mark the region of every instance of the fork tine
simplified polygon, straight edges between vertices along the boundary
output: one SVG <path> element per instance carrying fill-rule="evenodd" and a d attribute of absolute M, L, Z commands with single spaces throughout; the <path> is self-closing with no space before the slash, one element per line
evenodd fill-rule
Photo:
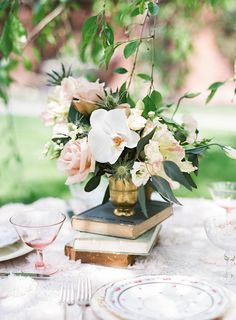
<path fill-rule="evenodd" d="M 91 281 L 88 276 L 87 278 L 86 276 L 86 282 L 85 280 L 86 284 L 86 303 L 87 305 L 90 300 L 91 298 Z"/>
<path fill-rule="evenodd" d="M 67 302 L 66 301 L 66 293 L 65 284 L 64 282 L 61 288 L 60 301 L 63 303 Z"/>
<path fill-rule="evenodd" d="M 69 305 L 73 305 L 75 301 L 74 293 L 74 289 L 73 284 L 71 281 L 69 284 L 68 282 L 67 289 L 67 304 Z"/>

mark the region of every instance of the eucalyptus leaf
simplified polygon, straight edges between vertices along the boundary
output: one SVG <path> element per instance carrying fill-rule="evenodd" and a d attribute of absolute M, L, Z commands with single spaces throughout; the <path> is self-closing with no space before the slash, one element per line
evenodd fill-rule
<path fill-rule="evenodd" d="M 82 61 L 85 61 L 85 51 L 89 43 L 90 42 L 92 41 L 97 32 L 98 27 L 97 24 L 97 16 L 90 16 L 83 25 L 82 30 L 82 39 L 80 49 L 80 54 Z"/>
<path fill-rule="evenodd" d="M 133 41 L 127 44 L 124 49 L 124 57 L 127 59 L 135 52 L 139 45 L 139 41 L 137 40 L 135 41 Z"/>
<path fill-rule="evenodd" d="M 103 31 L 104 41 L 106 45 L 112 45 L 114 42 L 114 33 L 112 27 L 107 23 L 106 22 L 103 28 Z"/>
<path fill-rule="evenodd" d="M 189 173 L 185 172 L 183 172 L 184 175 L 189 184 L 193 187 L 191 188 L 196 188 L 197 190 L 197 185 L 196 184 Z"/>
<path fill-rule="evenodd" d="M 126 69 L 122 67 L 118 67 L 120 68 L 116 68 L 113 72 L 114 73 L 120 74 L 124 74 L 128 72 L 127 69 Z"/>
<path fill-rule="evenodd" d="M 158 107 L 160 107 L 162 102 L 162 96 L 160 92 L 155 90 L 153 90 L 150 96 L 150 97 L 154 104 Z"/>
<path fill-rule="evenodd" d="M 185 150 L 187 154 L 197 154 L 197 155 L 202 153 L 206 151 L 209 147 L 210 146 L 205 145 L 207 146 L 200 146 L 195 148 L 189 149 L 187 149 Z"/>
<path fill-rule="evenodd" d="M 159 6 L 154 2 L 150 1 L 148 4 L 148 9 L 151 15 L 155 16 L 157 15 L 159 10 Z"/>
<path fill-rule="evenodd" d="M 151 182 L 155 190 L 165 199 L 172 203 L 175 203 L 181 205 L 181 204 L 176 198 L 173 193 L 172 189 L 171 189 L 169 184 L 168 181 L 163 178 L 159 176 L 152 176 L 151 178 Z"/>
<path fill-rule="evenodd" d="M 138 200 L 143 213 L 146 218 L 148 218 L 147 208 L 146 204 L 146 200 L 145 189 L 143 185 L 141 185 L 138 190 Z"/>
<path fill-rule="evenodd" d="M 170 177 L 173 181 L 176 181 L 183 185 L 184 186 L 191 191 L 192 191 L 192 188 L 188 181 L 185 177 L 183 173 L 181 171 L 177 164 L 172 161 L 166 160 L 167 161 L 163 161 L 163 165 L 165 172 L 169 178 Z"/>
<path fill-rule="evenodd" d="M 138 73 L 140 74 L 137 74 L 137 76 L 144 80 L 150 81 L 151 79 L 150 75 L 142 73 Z"/>
<path fill-rule="evenodd" d="M 216 82 L 212 84 L 211 84 L 208 89 L 209 91 L 210 89 L 210 94 L 208 96 L 206 100 L 206 104 L 210 102 L 215 95 L 219 87 L 220 87 L 226 83 L 224 82 Z"/>
<path fill-rule="evenodd" d="M 97 188 L 100 183 L 101 177 L 100 175 L 96 176 L 93 176 L 87 183 L 84 189 L 86 192 L 90 192 Z"/>
<path fill-rule="evenodd" d="M 156 128 L 156 126 L 152 131 L 140 139 L 137 145 L 136 157 L 138 157 L 141 151 L 143 151 L 144 147 L 148 144 L 150 139 L 152 139 L 153 136 L 155 132 Z"/>
<path fill-rule="evenodd" d="M 106 67 L 107 69 L 108 67 L 108 66 L 113 55 L 115 50 L 115 47 L 113 45 L 109 45 L 111 46 L 106 47 L 104 53 L 104 60 Z"/>

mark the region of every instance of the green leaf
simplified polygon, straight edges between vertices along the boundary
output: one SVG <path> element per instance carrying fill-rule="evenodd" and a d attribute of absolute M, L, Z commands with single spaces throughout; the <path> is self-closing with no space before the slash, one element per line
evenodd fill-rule
<path fill-rule="evenodd" d="M 0 4 L 0 10 L 5 10 L 8 6 L 9 8 L 11 4 L 11 0 L 2 0 Z"/>
<path fill-rule="evenodd" d="M 23 62 L 25 69 L 29 71 L 32 70 L 32 64 L 31 60 L 27 57 L 24 57 L 23 60 Z"/>
<path fill-rule="evenodd" d="M 6 89 L 2 90 L 0 86 L 0 97 L 6 105 L 8 102 L 8 96 L 6 92 L 7 90 Z"/>
<path fill-rule="evenodd" d="M 32 52 L 34 56 L 38 63 L 39 62 L 41 61 L 41 54 L 38 48 L 34 47 L 32 47 Z"/>
<path fill-rule="evenodd" d="M 154 102 L 148 94 L 143 100 L 144 104 L 144 110 L 142 116 L 147 117 L 149 112 L 151 111 L 155 111 L 153 112 L 157 111 L 157 108 Z"/>
<path fill-rule="evenodd" d="M 109 65 L 109 64 L 112 57 L 114 53 L 115 49 L 113 45 L 109 45 L 111 46 L 106 47 L 104 53 L 104 60 L 107 70 Z"/>
<path fill-rule="evenodd" d="M 135 8 L 131 13 L 130 16 L 132 17 L 136 16 L 140 14 L 139 8 Z"/>
<path fill-rule="evenodd" d="M 154 104 L 158 107 L 160 107 L 162 103 L 162 97 L 161 93 L 155 90 L 153 90 L 150 97 Z"/>
<path fill-rule="evenodd" d="M 225 82 L 217 82 L 213 83 L 213 84 L 209 86 L 208 90 L 210 90 L 210 94 L 208 96 L 206 100 L 206 104 L 210 102 L 214 96 L 220 86 L 221 88 L 222 84 L 223 86 Z"/>
<path fill-rule="evenodd" d="M 159 176 L 152 176 L 151 181 L 154 188 L 159 194 L 170 202 L 175 203 L 181 205 L 180 203 L 175 197 L 172 190 L 169 185 L 168 181 L 163 178 Z"/>
<path fill-rule="evenodd" d="M 148 5 L 148 9 L 151 15 L 155 16 L 157 15 L 159 10 L 159 6 L 157 4 L 153 2 L 149 2 Z"/>
<path fill-rule="evenodd" d="M 26 33 L 25 29 L 18 16 L 18 4 L 14 5 L 4 25 L 0 40 L 0 48 L 2 52 L 4 57 L 8 57 L 8 56 L 12 51 L 16 54 L 21 54 L 21 49 L 22 45 L 26 40 Z"/>
<path fill-rule="evenodd" d="M 92 16 L 87 19 L 82 28 L 82 39 L 80 49 L 80 54 L 82 61 L 85 61 L 85 51 L 89 43 L 90 42 L 92 41 L 97 32 L 98 27 L 97 24 L 97 16 Z"/>
<path fill-rule="evenodd" d="M 139 45 L 139 41 L 137 40 L 135 41 L 133 41 L 127 44 L 124 49 L 124 57 L 127 59 L 135 52 Z"/>
<path fill-rule="evenodd" d="M 146 204 L 146 200 L 145 189 L 143 185 L 141 185 L 138 190 L 138 200 L 143 213 L 146 218 L 148 218 L 148 216 Z"/>
<path fill-rule="evenodd" d="M 118 67 L 120 68 L 115 68 L 117 69 L 113 70 L 113 73 L 122 74 L 124 74 L 128 72 L 127 69 L 126 69 L 122 67 Z"/>
<path fill-rule="evenodd" d="M 145 0 L 140 0 L 139 9 L 140 14 L 143 14 L 145 9 Z"/>
<path fill-rule="evenodd" d="M 87 183 L 84 189 L 86 192 L 90 192 L 97 188 L 100 183 L 101 178 L 100 174 L 99 176 L 93 176 Z"/>
<path fill-rule="evenodd" d="M 148 144 L 150 139 L 152 139 L 153 136 L 155 132 L 156 128 L 156 126 L 152 131 L 140 139 L 137 145 L 136 152 L 137 158 L 142 150 L 143 152 L 144 146 Z"/>
<path fill-rule="evenodd" d="M 108 185 L 106 190 L 104 196 L 102 203 L 103 204 L 104 204 L 109 201 L 110 196 L 110 192 L 109 185 Z"/>
<path fill-rule="evenodd" d="M 105 45 L 110 45 L 114 44 L 114 35 L 113 30 L 109 24 L 107 23 L 105 23 L 103 27 L 103 34 Z"/>
<path fill-rule="evenodd" d="M 197 185 L 196 184 L 189 173 L 185 172 L 183 172 L 184 175 L 189 184 L 193 187 L 191 188 L 196 188 L 197 190 Z"/>
<path fill-rule="evenodd" d="M 194 93 L 195 92 L 187 92 L 189 93 L 185 93 L 184 96 L 186 98 L 191 98 L 189 99 L 194 98 L 200 95 L 202 93 L 198 92 Z"/>
<path fill-rule="evenodd" d="M 173 180 L 178 182 L 184 186 L 191 191 L 192 191 L 192 187 L 191 186 L 186 179 L 184 175 L 181 171 L 179 167 L 173 161 L 165 160 L 167 161 L 163 161 L 163 165 L 165 172 L 169 178 L 170 177 Z"/>
<path fill-rule="evenodd" d="M 80 120 L 83 123 L 87 124 L 88 120 L 88 118 L 83 115 L 83 114 L 76 110 L 72 102 L 71 104 L 68 115 L 68 122 L 71 123 L 75 124 L 77 125 Z"/>
<path fill-rule="evenodd" d="M 137 74 L 137 76 L 144 80 L 150 81 L 151 79 L 150 75 L 142 73 L 138 73 L 140 74 Z"/>
<path fill-rule="evenodd" d="M 205 145 L 207 146 L 200 146 L 195 148 L 189 149 L 187 149 L 185 150 L 186 154 L 197 154 L 197 155 L 202 153 L 206 151 L 209 147 L 210 146 Z"/>

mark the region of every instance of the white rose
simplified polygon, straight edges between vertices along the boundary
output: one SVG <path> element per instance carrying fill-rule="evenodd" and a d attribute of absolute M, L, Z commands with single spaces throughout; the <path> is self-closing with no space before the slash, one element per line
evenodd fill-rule
<path fill-rule="evenodd" d="M 136 131 L 140 130 L 144 128 L 147 120 L 143 117 L 141 115 L 135 114 L 131 114 L 128 118 L 128 125 L 130 129 Z"/>
<path fill-rule="evenodd" d="M 143 162 L 134 162 L 133 168 L 131 170 L 132 182 L 138 187 L 142 185 L 145 185 L 148 181 L 150 177 L 150 175 L 147 169 L 147 165 Z"/>

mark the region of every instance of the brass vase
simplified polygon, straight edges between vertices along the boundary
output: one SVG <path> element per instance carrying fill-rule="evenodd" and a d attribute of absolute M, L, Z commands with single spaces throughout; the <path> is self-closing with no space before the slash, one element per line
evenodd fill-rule
<path fill-rule="evenodd" d="M 110 177 L 109 180 L 109 186 L 111 199 L 112 203 L 115 208 L 113 212 L 115 215 L 120 216 L 131 216 L 135 214 L 135 210 L 134 209 L 136 202 L 137 204 L 138 196 L 138 188 L 134 185 L 132 181 L 119 179 L 115 179 L 114 177 Z"/>

